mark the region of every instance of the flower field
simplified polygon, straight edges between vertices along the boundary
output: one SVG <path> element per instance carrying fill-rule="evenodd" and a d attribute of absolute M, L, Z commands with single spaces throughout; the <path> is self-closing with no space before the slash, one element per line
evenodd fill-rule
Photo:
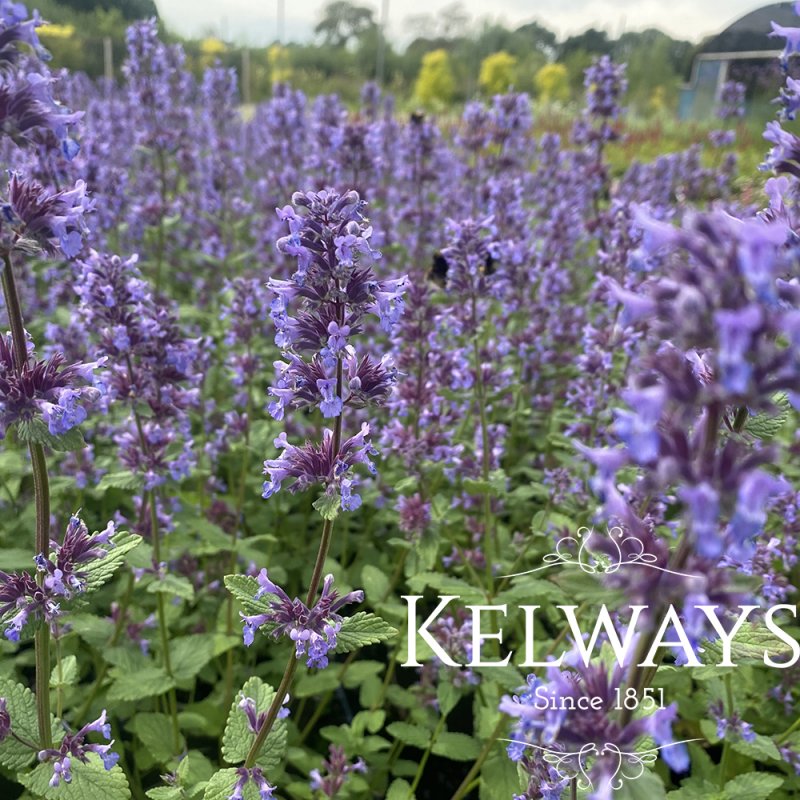
<path fill-rule="evenodd" d="M 392 97 L 368 83 L 357 110 L 277 84 L 269 101 L 242 115 L 235 71 L 216 66 L 195 79 L 179 46 L 162 43 L 152 20 L 129 28 L 122 82 L 94 81 L 58 70 L 37 40 L 38 19 L 19 4 L 0 0 L 0 158 L 8 173 L 0 217 L 3 302 L 0 357 L 0 797 L 55 800 L 373 800 L 611 800 L 788 800 L 800 796 L 800 626 L 797 619 L 800 453 L 800 139 L 792 132 L 800 85 L 790 74 L 800 29 L 776 27 L 786 80 L 765 135 L 763 172 L 745 178 L 757 191 L 738 192 L 736 121 L 743 115 L 743 85 L 726 83 L 719 99 L 718 130 L 688 148 L 611 168 L 609 153 L 625 136 L 626 68 L 603 57 L 586 70 L 586 104 L 566 135 L 539 130 L 529 97 L 512 93 L 469 103 L 454 122 L 396 109 Z"/>

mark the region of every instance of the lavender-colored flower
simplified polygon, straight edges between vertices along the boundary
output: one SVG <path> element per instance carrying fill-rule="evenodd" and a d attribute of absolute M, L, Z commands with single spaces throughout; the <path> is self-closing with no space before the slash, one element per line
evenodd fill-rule
<path fill-rule="evenodd" d="M 4 436 L 8 427 L 19 422 L 26 422 L 40 418 L 47 423 L 49 431 L 54 435 L 64 434 L 84 421 L 87 415 L 86 408 L 92 406 L 101 396 L 101 391 L 93 385 L 82 385 L 94 380 L 93 372 L 105 364 L 106 359 L 102 358 L 94 362 L 66 365 L 63 355 L 57 353 L 46 360 L 36 361 L 30 348 L 28 360 L 19 368 L 16 364 L 11 335 L 0 336 L 0 437 Z"/>
<path fill-rule="evenodd" d="M 11 175 L 8 186 L 7 197 L 0 210 L 0 241 L 6 255 L 14 250 L 33 252 L 40 249 L 51 255 L 61 252 L 66 258 L 73 258 L 79 253 L 83 245 L 83 235 L 86 229 L 84 214 L 92 208 L 92 204 L 87 197 L 85 183 L 79 179 L 73 189 L 54 192 L 48 190 L 36 181 L 26 179 L 16 172 Z"/>
<path fill-rule="evenodd" d="M 259 589 L 254 599 L 259 599 L 266 594 L 273 595 L 276 599 L 270 601 L 271 612 L 249 616 L 242 614 L 244 625 L 244 642 L 248 646 L 253 643 L 256 630 L 265 624 L 275 640 L 286 634 L 294 642 L 298 659 L 305 654 L 307 666 L 323 669 L 328 665 L 328 652 L 336 647 L 336 636 L 341 626 L 342 618 L 338 611 L 347 604 L 363 602 L 364 594 L 361 590 L 351 592 L 341 598 L 333 588 L 333 575 L 327 575 L 324 580 L 320 597 L 310 610 L 300 598 L 291 599 L 284 590 L 270 580 L 266 569 L 262 569 L 258 577 Z"/>
<path fill-rule="evenodd" d="M 106 720 L 106 713 L 104 709 L 100 717 L 96 720 L 83 726 L 78 732 L 65 734 L 58 749 L 49 748 L 39 751 L 38 758 L 40 762 L 52 762 L 53 770 L 53 775 L 49 783 L 50 787 L 57 787 L 62 781 L 69 783 L 72 779 L 71 767 L 73 758 L 83 763 L 89 763 L 88 754 L 93 753 L 100 757 L 106 770 L 111 770 L 119 760 L 119 755 L 111 750 L 114 742 L 111 738 L 111 726 Z M 100 733 L 105 739 L 110 740 L 108 744 L 87 744 L 85 740 L 90 732 Z"/>
<path fill-rule="evenodd" d="M 327 759 L 323 760 L 321 769 L 313 769 L 310 773 L 310 788 L 315 792 L 320 792 L 325 798 L 334 798 L 345 784 L 348 775 L 354 772 L 364 774 L 368 771 L 365 762 L 360 757 L 351 763 L 345 753 L 344 748 L 331 744 L 329 748 L 329 754 Z"/>
<path fill-rule="evenodd" d="M 243 800 L 245 787 L 250 781 L 254 784 L 259 794 L 259 800 L 272 800 L 276 787 L 269 784 L 260 767 L 255 767 L 251 769 L 244 767 L 240 767 L 237 771 L 238 778 L 233 788 L 232 794 L 228 795 L 227 800 Z"/>
<path fill-rule="evenodd" d="M 517 720 L 508 751 L 512 760 L 521 761 L 526 755 L 532 757 L 543 748 L 571 754 L 570 767 L 577 773 L 585 770 L 593 784 L 591 798 L 610 798 L 609 790 L 617 769 L 617 752 L 633 751 L 641 737 L 650 736 L 660 746 L 662 755 L 672 769 L 684 773 L 689 767 L 688 753 L 684 744 L 673 744 L 671 724 L 676 714 L 675 705 L 659 709 L 652 714 L 620 725 L 616 711 L 616 688 L 623 686 L 626 672 L 625 666 L 616 665 L 610 672 L 605 664 L 585 664 L 574 651 L 568 659 L 571 665 L 563 669 L 554 666 L 547 668 L 547 682 L 533 675 L 529 676 L 527 687 L 519 695 L 503 696 L 499 709 Z M 564 708 L 563 697 L 575 700 L 581 697 L 601 698 L 600 707 L 589 711 L 569 711 Z M 588 756 L 595 759 L 590 768 L 587 762 Z"/>
<path fill-rule="evenodd" d="M 732 740 L 740 739 L 746 742 L 753 742 L 756 738 L 756 734 L 751 725 L 743 720 L 736 711 L 732 711 L 729 716 L 725 716 L 723 701 L 719 700 L 713 702 L 709 708 L 709 714 L 717 723 L 717 736 L 721 739 L 728 738 Z"/>
<path fill-rule="evenodd" d="M 90 534 L 84 522 L 76 516 L 72 516 L 66 529 L 62 543 L 51 541 L 52 554 L 49 558 L 40 553 L 36 558 L 37 570 L 45 574 L 44 586 L 54 594 L 69 599 L 73 593 L 83 593 L 86 588 L 86 574 L 79 568 L 89 562 L 103 559 L 114 545 L 111 539 L 116 532 L 116 527 L 111 521 L 103 531 Z"/>
<path fill-rule="evenodd" d="M 40 586 L 28 572 L 10 573 L 0 572 L 0 616 L 7 626 L 4 632 L 5 637 L 11 641 L 19 641 L 21 632 L 31 617 L 51 624 L 61 613 L 60 602 L 86 590 L 86 575 L 81 566 L 105 557 L 108 552 L 107 548 L 114 545 L 109 540 L 116 530 L 111 522 L 103 532 L 89 535 L 86 527 L 80 519 L 72 517 L 65 533 L 63 543 L 51 542 L 53 551 L 50 557 L 39 553 L 35 559 L 37 570 L 45 576 Z"/>
<path fill-rule="evenodd" d="M 288 491 L 295 492 L 302 491 L 315 484 L 326 486 L 326 494 L 330 496 L 339 493 L 342 509 L 352 510 L 360 505 L 360 498 L 351 491 L 357 478 L 349 472 L 355 465 L 364 464 L 374 475 L 375 469 L 370 456 L 377 454 L 369 439 L 370 430 L 368 423 L 363 423 L 360 432 L 344 441 L 336 452 L 334 448 L 334 438 L 332 430 L 324 429 L 322 441 L 319 445 L 308 442 L 298 447 L 289 443 L 285 433 L 280 434 L 274 441 L 275 446 L 283 450 L 280 458 L 264 461 L 264 471 L 270 478 L 263 484 L 263 497 L 268 498 L 282 487 L 283 480 L 294 479 Z"/>

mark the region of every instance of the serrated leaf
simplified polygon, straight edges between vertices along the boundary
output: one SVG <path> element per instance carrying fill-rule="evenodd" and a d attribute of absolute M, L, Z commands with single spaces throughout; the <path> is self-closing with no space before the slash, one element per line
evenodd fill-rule
<path fill-rule="evenodd" d="M 86 444 L 79 428 L 73 428 L 62 435 L 55 435 L 50 432 L 47 425 L 40 419 L 35 418 L 30 420 L 18 422 L 16 426 L 17 435 L 20 440 L 27 443 L 40 444 L 58 452 L 69 452 L 83 449 Z"/>
<path fill-rule="evenodd" d="M 411 791 L 411 787 L 409 783 L 402 779 L 398 778 L 392 782 L 387 792 L 385 800 L 414 800 L 415 796 Z"/>
<path fill-rule="evenodd" d="M 88 763 L 84 764 L 76 759 L 72 759 L 72 780 L 68 783 L 63 781 L 56 787 L 50 787 L 49 782 L 53 773 L 52 765 L 48 763 L 39 764 L 31 773 L 18 775 L 18 780 L 34 794 L 47 800 L 129 800 L 131 795 L 126 776 L 119 766 L 115 766 L 110 770 L 105 769 L 98 756 L 92 754 Z"/>
<path fill-rule="evenodd" d="M 474 761 L 478 757 L 481 748 L 477 741 L 472 737 L 466 734 L 457 732 L 444 732 L 440 734 L 432 748 L 432 752 L 437 755 L 456 761 Z"/>
<path fill-rule="evenodd" d="M 519 793 L 520 783 L 515 763 L 506 756 L 505 752 L 494 754 L 487 759 L 481 771 L 479 794 L 480 800 L 492 800 L 496 798 L 510 798 Z"/>
<path fill-rule="evenodd" d="M 769 737 L 761 735 L 756 735 L 755 739 L 751 742 L 741 739 L 731 742 L 733 749 L 740 753 L 756 760 L 765 761 L 771 759 L 781 761 L 782 757 L 775 742 Z"/>
<path fill-rule="evenodd" d="M 184 795 L 183 791 L 180 787 L 172 786 L 163 786 L 150 789 L 145 792 L 146 796 L 152 800 L 183 800 Z"/>
<path fill-rule="evenodd" d="M 254 614 L 261 614 L 269 612 L 272 610 L 269 603 L 269 594 L 256 601 L 255 596 L 260 587 L 256 579 L 250 576 L 236 575 L 229 575 L 224 578 L 226 587 L 248 612 Z"/>
<path fill-rule="evenodd" d="M 721 800 L 724 796 L 716 785 L 703 779 L 699 779 L 689 778 L 683 782 L 680 789 L 669 792 L 667 796 L 668 800 Z"/>
<path fill-rule="evenodd" d="M 170 719 L 165 714 L 157 713 L 143 712 L 136 714 L 128 727 L 133 731 L 158 764 L 166 764 L 176 755 L 173 751 L 172 726 Z"/>
<path fill-rule="evenodd" d="M 141 476 L 135 473 L 128 471 L 109 473 L 101 477 L 96 487 L 97 491 L 103 492 L 109 489 L 119 489 L 133 492 L 141 489 L 143 485 L 143 480 Z"/>
<path fill-rule="evenodd" d="M 784 779 L 777 775 L 768 773 L 752 772 L 738 776 L 724 785 L 724 800 L 765 800 L 784 783 Z"/>
<path fill-rule="evenodd" d="M 275 690 L 259 678 L 253 676 L 244 685 L 234 700 L 229 713 L 223 737 L 222 755 L 227 763 L 237 764 L 245 760 L 255 739 L 255 734 L 249 729 L 247 717 L 239 705 L 241 697 L 250 697 L 255 701 L 257 714 L 268 711 L 275 696 Z M 285 720 L 277 718 L 256 759 L 256 764 L 267 770 L 276 769 L 282 762 L 287 748 L 287 729 Z"/>
<path fill-rule="evenodd" d="M 741 627 L 731 645 L 731 660 L 736 666 L 757 664 L 763 666 L 765 651 L 773 661 L 785 661 L 791 659 L 793 652 L 789 644 L 780 640 L 762 623 L 747 623 Z M 721 662 L 723 657 L 722 642 L 705 640 L 700 644 L 703 649 L 700 659 L 703 663 L 714 664 Z"/>
<path fill-rule="evenodd" d="M 90 592 L 97 589 L 109 580 L 124 562 L 126 554 L 139 545 L 142 540 L 140 536 L 122 531 L 112 536 L 110 542 L 113 546 L 109 547 L 106 556 L 101 559 L 94 559 L 81 568 L 85 574 L 86 586 L 86 591 Z"/>
<path fill-rule="evenodd" d="M 622 785 L 614 791 L 614 800 L 666 800 L 666 791 L 663 782 L 654 772 L 648 770 L 638 777 L 622 781 Z"/>
<path fill-rule="evenodd" d="M 191 583 L 186 577 L 168 573 L 156 577 L 147 587 L 148 593 L 161 593 L 186 600 L 190 602 L 194 600 L 195 593 L 194 588 Z"/>
<path fill-rule="evenodd" d="M 329 495 L 325 493 L 318 498 L 312 505 L 319 512 L 323 519 L 331 521 L 336 519 L 339 513 L 341 506 L 341 500 L 337 494 Z"/>
<path fill-rule="evenodd" d="M 206 786 L 203 796 L 203 800 L 228 800 L 238 779 L 237 771 L 233 768 L 227 768 L 219 771 L 213 775 Z M 259 794 L 253 781 L 248 781 L 244 788 L 243 796 L 243 800 L 259 800 Z"/>
<path fill-rule="evenodd" d="M 163 667 L 151 666 L 132 673 L 116 667 L 109 671 L 113 681 L 108 693 L 108 701 L 113 702 L 138 701 L 146 698 L 159 696 L 175 687 L 175 681 L 169 677 Z"/>
<path fill-rule="evenodd" d="M 200 671 L 215 655 L 215 636 L 211 634 L 196 634 L 177 638 L 170 642 L 170 658 L 173 676 L 179 681 L 188 680 L 196 676 Z"/>
<path fill-rule="evenodd" d="M 11 680 L 1 679 L 0 684 L 0 697 L 5 698 L 13 732 L 32 743 L 36 743 L 39 737 L 35 696 L 31 691 L 22 685 Z M 36 752 L 9 736 L 0 743 L 0 763 L 12 770 L 18 770 L 24 768 L 34 760 Z"/>
<path fill-rule="evenodd" d="M 401 721 L 396 721 L 387 726 L 386 730 L 389 734 L 403 743 L 424 750 L 428 747 L 431 737 L 430 731 L 417 725 Z"/>
<path fill-rule="evenodd" d="M 787 393 L 781 392 L 772 397 L 772 402 L 776 407 L 776 412 L 765 412 L 749 418 L 745 426 L 745 431 L 759 439 L 766 440 L 774 438 L 783 427 L 789 418 L 791 406 Z"/>
<path fill-rule="evenodd" d="M 53 667 L 50 678 L 50 688 L 56 688 L 74 685 L 78 679 L 78 670 L 77 659 L 75 655 L 68 655 L 61 660 L 60 671 L 58 663 Z"/>
<path fill-rule="evenodd" d="M 337 654 L 350 652 L 359 648 L 387 640 L 397 635 L 398 631 L 376 615 L 364 612 L 359 612 L 344 619 L 337 635 L 337 644 L 333 652 Z"/>

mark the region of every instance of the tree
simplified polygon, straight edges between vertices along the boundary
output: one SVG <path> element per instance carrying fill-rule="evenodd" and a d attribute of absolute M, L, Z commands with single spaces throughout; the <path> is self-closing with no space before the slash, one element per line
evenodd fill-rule
<path fill-rule="evenodd" d="M 517 60 L 506 51 L 499 51 L 488 56 L 482 61 L 479 74 L 479 85 L 486 92 L 491 95 L 507 92 L 514 83 L 515 71 Z"/>
<path fill-rule="evenodd" d="M 570 37 L 563 43 L 559 49 L 561 61 L 579 51 L 592 55 L 602 55 L 611 54 L 613 45 L 605 31 L 591 28 L 580 34 Z"/>
<path fill-rule="evenodd" d="M 443 49 L 438 49 L 425 54 L 422 59 L 422 63 L 415 87 L 415 94 L 419 101 L 425 105 L 447 104 L 452 99 L 455 87 L 455 83 L 448 53 Z"/>
<path fill-rule="evenodd" d="M 357 39 L 363 34 L 376 26 L 373 10 L 367 7 L 355 5 L 345 0 L 334 0 L 322 8 L 322 17 L 315 28 L 315 33 L 324 37 L 325 44 L 337 47 L 345 47 L 353 38 Z"/>
<path fill-rule="evenodd" d="M 548 59 L 554 58 L 558 48 L 556 35 L 551 31 L 536 22 L 530 22 L 518 28 L 514 32 L 514 38 L 524 42 L 527 47 L 535 50 L 541 53 Z"/>
<path fill-rule="evenodd" d="M 100 9 L 105 11 L 118 10 L 124 19 L 129 21 L 158 16 L 158 12 L 154 0 L 114 0 L 114 3 L 109 0 L 59 0 L 59 4 L 73 9 L 79 12 L 90 12 Z"/>
<path fill-rule="evenodd" d="M 538 97 L 543 103 L 548 104 L 554 102 L 568 102 L 570 93 L 568 68 L 564 65 L 559 63 L 545 64 L 535 75 L 534 82 Z"/>

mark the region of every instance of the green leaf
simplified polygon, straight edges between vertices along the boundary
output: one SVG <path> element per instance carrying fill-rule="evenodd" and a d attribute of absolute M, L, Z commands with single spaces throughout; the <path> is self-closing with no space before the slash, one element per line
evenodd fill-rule
<path fill-rule="evenodd" d="M 148 593 L 162 593 L 179 598 L 184 599 L 190 602 L 194 600 L 194 588 L 188 578 L 170 573 L 159 576 L 148 585 L 147 589 Z"/>
<path fill-rule="evenodd" d="M 236 769 L 227 768 L 219 771 L 213 775 L 206 786 L 205 791 L 203 796 L 203 800 L 226 800 L 231 794 L 239 776 L 237 774 Z M 257 794 L 251 781 L 246 786 L 244 796 L 246 800 L 256 800 Z M 253 790 L 252 794 L 247 791 L 251 786 Z"/>
<path fill-rule="evenodd" d="M 20 440 L 27 443 L 40 444 L 58 452 L 69 452 L 83 449 L 86 445 L 80 429 L 76 427 L 61 435 L 51 434 L 46 424 L 41 419 L 35 418 L 30 420 L 18 422 L 16 426 L 17 435 Z"/>
<path fill-rule="evenodd" d="M 505 752 L 494 754 L 487 759 L 481 771 L 479 793 L 480 800 L 507 800 L 520 792 L 520 780 L 515 763 L 506 756 Z"/>
<path fill-rule="evenodd" d="M 166 764 L 174 757 L 172 735 L 172 726 L 169 717 L 160 713 L 141 712 L 136 715 L 128 726 L 139 739 L 158 764 Z"/>
<path fill-rule="evenodd" d="M 32 743 L 37 743 L 39 737 L 35 696 L 29 689 L 20 684 L 3 678 L 0 682 L 0 696 L 5 698 L 13 732 Z M 18 770 L 24 768 L 35 758 L 36 750 L 29 748 L 9 736 L 0 743 L 0 764 L 12 770 Z"/>
<path fill-rule="evenodd" d="M 175 786 L 163 786 L 150 789 L 145 792 L 146 796 L 152 800 L 183 800 L 184 794 L 182 788 Z"/>
<path fill-rule="evenodd" d="M 177 638 L 170 642 L 170 658 L 173 675 L 177 681 L 189 680 L 195 677 L 202 669 L 215 656 L 215 636 L 211 634 L 195 634 Z"/>
<path fill-rule="evenodd" d="M 439 735 L 432 749 L 434 754 L 456 761 L 473 761 L 477 759 L 481 749 L 477 741 L 472 737 L 464 733 L 452 732 L 444 732 Z"/>
<path fill-rule="evenodd" d="M 83 568 L 86 578 L 86 591 L 90 592 L 97 589 L 109 580 L 124 562 L 126 554 L 139 545 L 142 540 L 140 536 L 122 531 L 112 536 L 110 542 L 113 546 L 109 547 L 106 556 L 101 559 L 96 559 L 89 562 Z"/>
<path fill-rule="evenodd" d="M 389 580 L 384 571 L 372 565 L 369 564 L 364 566 L 361 573 L 361 581 L 366 597 L 373 605 L 377 602 L 379 602 L 388 594 L 389 588 Z"/>
<path fill-rule="evenodd" d="M 270 595 L 266 595 L 260 599 L 256 601 L 255 596 L 260 587 L 256 579 L 250 576 L 236 575 L 229 575 L 224 578 L 226 587 L 248 612 L 254 614 L 261 614 L 266 613 L 272 610 L 269 603 L 269 599 Z"/>
<path fill-rule="evenodd" d="M 657 774 L 651 771 L 645 771 L 640 777 L 623 780 L 620 788 L 614 791 L 614 800 L 665 800 L 666 794 L 664 784 Z"/>
<path fill-rule="evenodd" d="M 359 612 L 344 619 L 337 635 L 337 644 L 333 652 L 337 654 L 350 652 L 359 648 L 387 640 L 397 635 L 398 631 L 378 616 L 374 614 L 363 612 Z"/>
<path fill-rule="evenodd" d="M 451 681 L 444 679 L 440 679 L 437 689 L 437 698 L 440 714 L 446 716 L 455 708 L 460 698 L 460 691 L 455 687 Z"/>
<path fill-rule="evenodd" d="M 141 489 L 143 485 L 143 480 L 141 476 L 129 471 L 121 471 L 123 472 L 110 473 L 103 476 L 98 483 L 96 488 L 98 492 L 103 492 L 109 489 L 120 489 L 126 491 L 135 491 Z"/>
<path fill-rule="evenodd" d="M 761 735 L 756 735 L 754 741 L 750 742 L 740 739 L 730 743 L 733 749 L 740 753 L 756 760 L 765 761 L 771 759 L 781 761 L 782 757 L 775 742 L 769 737 Z"/>
<path fill-rule="evenodd" d="M 683 782 L 680 789 L 667 793 L 667 800 L 723 800 L 724 796 L 716 785 L 708 781 L 701 779 L 689 778 Z"/>
<path fill-rule="evenodd" d="M 131 795 L 126 776 L 119 766 L 115 766 L 110 770 L 106 770 L 98 756 L 91 754 L 89 763 L 84 764 L 76 759 L 72 759 L 72 781 L 68 783 L 62 781 L 57 787 L 49 787 L 49 781 L 53 773 L 52 763 L 42 763 L 29 773 L 18 775 L 18 780 L 34 794 L 47 800 L 129 800 Z"/>
<path fill-rule="evenodd" d="M 411 786 L 407 781 L 398 778 L 392 782 L 387 792 L 385 800 L 414 800 L 415 795 L 411 793 Z"/>
<path fill-rule="evenodd" d="M 736 666 L 757 664 L 763 666 L 765 653 L 774 661 L 786 661 L 791 659 L 793 652 L 789 644 L 780 640 L 762 623 L 749 623 L 742 626 L 731 645 L 731 660 Z M 704 640 L 701 645 L 703 649 L 700 659 L 703 663 L 712 664 L 719 663 L 723 657 L 722 643 L 718 640 L 711 642 Z"/>
<path fill-rule="evenodd" d="M 403 743 L 424 750 L 428 747 L 431 737 L 431 733 L 426 729 L 413 724 L 401 721 L 397 721 L 390 724 L 386 729 L 389 734 Z"/>
<path fill-rule="evenodd" d="M 124 669 L 116 667 L 111 670 L 109 674 L 113 681 L 108 693 L 108 701 L 113 702 L 136 701 L 151 697 L 160 696 L 175 686 L 175 681 L 169 677 L 163 667 L 151 666 L 132 673 Z"/>
<path fill-rule="evenodd" d="M 758 438 L 764 440 L 773 439 L 783 427 L 789 418 L 791 406 L 787 393 L 782 392 L 772 396 L 772 403 L 777 407 L 773 413 L 765 412 L 749 418 L 745 426 L 745 431 Z"/>
<path fill-rule="evenodd" d="M 751 772 L 738 776 L 725 784 L 724 791 L 724 800 L 765 800 L 784 783 L 784 779 L 777 775 L 771 773 Z"/>
<path fill-rule="evenodd" d="M 275 690 L 259 678 L 253 676 L 244 685 L 234 700 L 229 713 L 223 737 L 222 755 L 227 763 L 237 764 L 245 760 L 255 739 L 255 734 L 250 731 L 245 713 L 239 706 L 242 697 L 251 697 L 255 702 L 258 715 L 268 710 L 275 696 Z M 256 759 L 256 764 L 267 770 L 278 768 L 283 760 L 287 745 L 287 729 L 285 720 L 277 719 Z"/>
<path fill-rule="evenodd" d="M 313 503 L 313 507 L 319 512 L 323 519 L 328 520 L 335 520 L 339 513 L 341 506 L 341 498 L 336 494 L 331 495 L 324 493 Z"/>
<path fill-rule="evenodd" d="M 57 664 L 53 667 L 50 678 L 50 687 L 54 689 L 59 687 L 64 687 L 74 685 L 78 680 L 78 670 L 77 659 L 75 655 L 68 655 L 61 659 L 60 677 L 59 674 L 59 665 Z"/>

